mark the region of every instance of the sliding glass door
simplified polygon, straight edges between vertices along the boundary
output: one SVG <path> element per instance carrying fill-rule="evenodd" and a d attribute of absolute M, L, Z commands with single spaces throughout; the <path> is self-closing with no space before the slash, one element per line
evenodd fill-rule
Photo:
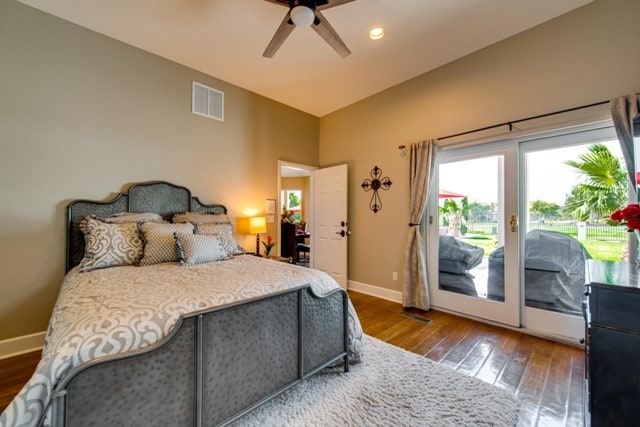
<path fill-rule="evenodd" d="M 585 279 L 585 261 L 589 258 L 621 260 L 628 254 L 627 233 L 620 227 L 611 227 L 604 221 L 613 210 L 626 202 L 628 181 L 625 166 L 613 128 L 604 127 L 536 138 L 439 151 L 436 176 L 430 202 L 429 257 L 430 290 L 433 306 L 513 326 L 521 326 L 535 332 L 577 340 L 585 334 L 581 309 Z"/>

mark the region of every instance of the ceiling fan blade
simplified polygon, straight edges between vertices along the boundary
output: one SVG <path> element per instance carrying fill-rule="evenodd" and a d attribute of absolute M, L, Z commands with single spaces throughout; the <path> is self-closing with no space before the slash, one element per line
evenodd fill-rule
<path fill-rule="evenodd" d="M 349 56 L 351 52 L 334 29 L 320 12 L 319 10 L 316 10 L 315 14 L 319 23 L 311 26 L 342 58 Z"/>
<path fill-rule="evenodd" d="M 290 12 L 288 12 L 279 26 L 270 42 L 263 53 L 263 57 L 272 58 L 276 52 L 280 47 L 296 26 L 290 21 Z"/>
<path fill-rule="evenodd" d="M 327 9 L 354 1 L 356 0 L 329 0 L 327 4 L 323 5 L 318 5 L 315 10 L 323 10 Z M 273 1 L 271 0 L 266 0 L 269 1 Z"/>
<path fill-rule="evenodd" d="M 275 4 L 283 6 L 289 8 L 289 0 L 264 0 L 266 1 Z"/>

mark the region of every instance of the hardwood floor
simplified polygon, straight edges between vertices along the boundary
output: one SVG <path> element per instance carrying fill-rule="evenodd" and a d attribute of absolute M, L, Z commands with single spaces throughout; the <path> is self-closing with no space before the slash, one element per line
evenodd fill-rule
<path fill-rule="evenodd" d="M 0 360 L 0 412 L 4 410 L 32 375 L 40 359 L 41 355 L 41 351 L 38 351 Z"/>
<path fill-rule="evenodd" d="M 522 402 L 519 426 L 583 426 L 583 411 L 584 353 L 581 349 L 436 311 L 404 313 L 399 304 L 351 291 L 350 296 L 360 318 L 365 333 L 453 368 L 461 372 L 515 393 Z M 32 374 L 39 360 L 40 352 L 35 352 L 0 361 L 0 410 L 4 409 Z M 407 314 L 422 315 L 432 321 L 427 323 L 407 316 Z"/>
<path fill-rule="evenodd" d="M 458 371 L 510 391 L 517 395 L 522 403 L 519 426 L 583 426 L 584 351 L 579 348 L 489 325 L 437 311 L 405 313 L 399 304 L 351 291 L 349 295 L 358 313 L 365 333 L 448 366 Z M 407 316 L 407 314 L 426 317 L 432 321 L 426 323 Z"/>

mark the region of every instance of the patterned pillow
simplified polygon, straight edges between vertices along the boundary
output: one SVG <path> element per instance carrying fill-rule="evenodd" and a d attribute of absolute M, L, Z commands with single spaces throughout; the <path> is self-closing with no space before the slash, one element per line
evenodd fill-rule
<path fill-rule="evenodd" d="M 174 215 L 172 219 L 172 223 L 183 223 L 190 222 L 197 225 L 206 224 L 231 224 L 226 214 L 215 214 L 192 212 L 186 212 L 184 213 L 179 213 Z"/>
<path fill-rule="evenodd" d="M 177 232 L 189 233 L 194 234 L 194 225 L 189 223 L 183 224 L 157 223 L 147 222 L 140 225 L 144 241 L 144 253 L 139 265 L 143 266 L 166 262 L 178 262 L 178 257 L 174 235 Z"/>
<path fill-rule="evenodd" d="M 174 233 L 180 265 L 184 266 L 211 262 L 221 260 L 227 258 L 227 253 L 223 249 L 218 238 L 215 236 L 191 234 L 189 233 Z"/>
<path fill-rule="evenodd" d="M 120 212 L 122 213 L 117 213 L 103 219 L 103 221 L 110 223 L 141 222 L 155 222 L 160 223 L 165 222 L 162 217 L 158 214 L 154 213 L 144 213 L 124 212 Z"/>
<path fill-rule="evenodd" d="M 243 250 L 239 246 L 235 238 L 233 228 L 231 224 L 204 224 L 197 226 L 196 233 L 198 234 L 216 236 L 219 240 L 222 247 L 228 256 L 242 254 Z"/>
<path fill-rule="evenodd" d="M 136 222 L 130 222 L 119 224 L 109 224 L 94 218 L 88 214 L 81 222 L 80 226 L 85 238 L 85 254 L 79 265 L 80 271 L 87 272 L 95 269 L 125 265 L 134 265 L 139 262 L 143 254 L 143 242 Z"/>

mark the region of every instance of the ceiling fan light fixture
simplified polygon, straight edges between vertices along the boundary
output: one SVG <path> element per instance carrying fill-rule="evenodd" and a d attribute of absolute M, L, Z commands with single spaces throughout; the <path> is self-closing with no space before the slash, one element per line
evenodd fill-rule
<path fill-rule="evenodd" d="M 315 19 L 315 15 L 313 10 L 306 6 L 302 5 L 298 5 L 291 9 L 290 16 L 292 21 L 296 26 L 305 27 L 309 27 L 313 23 Z"/>
<path fill-rule="evenodd" d="M 384 29 L 380 27 L 372 28 L 369 32 L 369 38 L 373 40 L 378 40 L 384 37 Z"/>

